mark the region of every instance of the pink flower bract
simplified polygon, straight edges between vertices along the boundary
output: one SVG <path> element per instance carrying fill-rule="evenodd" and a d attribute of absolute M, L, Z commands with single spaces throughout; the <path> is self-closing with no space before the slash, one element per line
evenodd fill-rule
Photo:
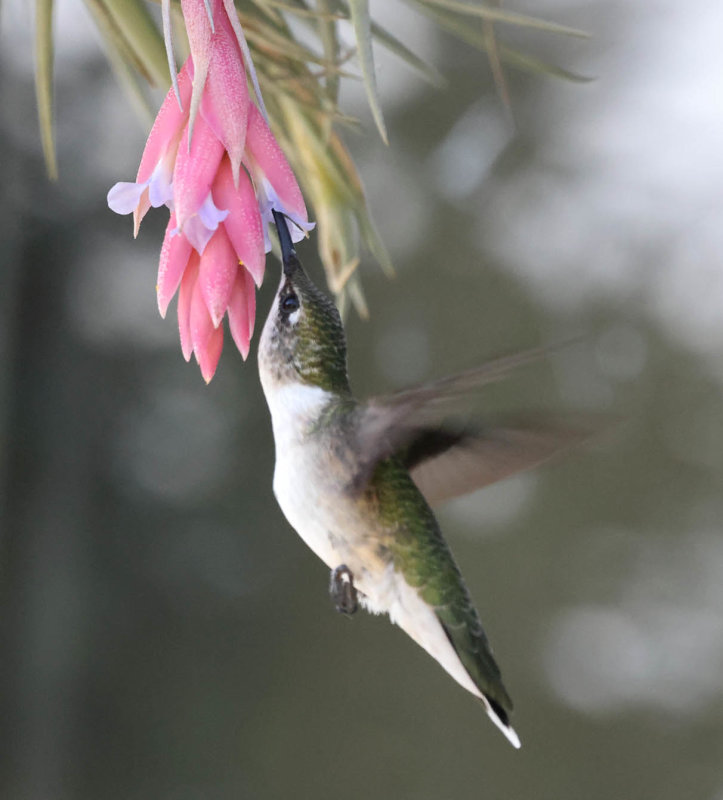
<path fill-rule="evenodd" d="M 150 207 L 168 206 L 170 216 L 160 254 L 157 283 L 158 308 L 163 318 L 174 295 L 178 293 L 177 313 L 182 352 L 187 361 L 194 354 L 206 382 L 213 378 L 223 347 L 223 318 L 228 315 L 230 333 L 243 359 L 247 357 L 255 320 L 255 287 L 261 285 L 269 243 L 268 226 L 273 223 L 273 209 L 289 217 L 294 241 L 299 241 L 311 227 L 301 191 L 294 175 L 265 118 L 249 94 L 246 76 L 248 67 L 257 86 L 252 64 L 246 64 L 240 24 L 228 16 L 229 2 L 210 0 L 211 19 L 204 0 L 181 0 L 191 53 L 177 77 L 178 95 L 170 88 L 147 140 L 135 182 L 118 182 L 108 193 L 108 206 L 119 214 L 134 214 L 134 234 Z"/>

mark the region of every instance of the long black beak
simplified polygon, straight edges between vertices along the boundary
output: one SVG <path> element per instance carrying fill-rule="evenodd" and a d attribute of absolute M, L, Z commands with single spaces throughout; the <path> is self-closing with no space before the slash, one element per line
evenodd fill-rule
<path fill-rule="evenodd" d="M 304 271 L 296 253 L 291 237 L 286 216 L 276 210 L 272 210 L 273 215 L 278 234 L 282 256 L 283 271 L 286 276 L 290 277 L 298 270 Z"/>

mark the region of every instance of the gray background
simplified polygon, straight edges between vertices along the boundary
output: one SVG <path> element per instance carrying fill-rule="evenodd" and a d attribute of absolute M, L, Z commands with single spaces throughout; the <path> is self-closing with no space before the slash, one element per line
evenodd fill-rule
<path fill-rule="evenodd" d="M 367 134 L 347 137 L 368 189 L 372 211 L 399 271 L 390 283 L 368 258 L 361 269 L 373 317 L 348 321 L 352 383 L 360 393 L 380 392 L 477 363 L 488 356 L 581 334 L 584 342 L 489 393 L 489 407 L 611 413 L 624 420 L 608 437 L 562 464 L 502 484 L 440 509 L 440 519 L 477 602 L 516 704 L 515 724 L 524 743 L 519 753 L 507 744 L 473 701 L 428 656 L 383 618 L 335 616 L 327 596 L 327 572 L 285 523 L 272 496 L 273 443 L 252 354 L 245 366 L 228 339 L 216 378 L 206 388 L 196 367 L 182 362 L 172 311 L 165 323 L 156 315 L 154 285 L 164 215 L 150 215 L 134 243 L 130 223 L 106 210 L 107 187 L 135 174 L 144 133 L 108 71 L 81 4 L 59 3 L 57 117 L 61 181 L 45 181 L 32 94 L 30 12 L 23 3 L 4 4 L 0 62 L 0 276 L 0 535 L 2 582 L 0 687 L 1 793 L 5 798 L 416 798 L 531 798 L 535 800 L 723 798 L 723 493 L 723 276 L 723 77 L 720 37 L 723 13 L 718 0 L 550 3 L 514 6 L 591 30 L 592 42 L 520 35 L 523 45 L 597 79 L 581 86 L 510 73 L 517 132 L 513 134 L 492 88 L 484 56 L 454 43 L 396 3 L 376 4 L 393 30 L 435 62 L 450 82 L 446 92 L 431 90 L 401 64 L 380 55 L 378 68 L 392 147 L 379 143 L 358 89 L 347 90 L 345 107 L 362 118 Z M 276 285 L 276 263 L 270 258 L 259 299 L 260 326 Z M 300 251 L 313 277 L 322 278 L 311 243 Z"/>

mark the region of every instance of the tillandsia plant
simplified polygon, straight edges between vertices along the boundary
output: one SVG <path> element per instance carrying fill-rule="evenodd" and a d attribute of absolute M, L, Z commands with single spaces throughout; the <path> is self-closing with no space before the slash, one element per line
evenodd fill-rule
<path fill-rule="evenodd" d="M 157 287 L 159 310 L 164 317 L 171 299 L 178 289 L 178 319 L 182 349 L 186 361 L 194 354 L 206 381 L 212 380 L 223 346 L 222 321 L 227 311 L 231 333 L 239 350 L 246 359 L 255 316 L 254 283 L 261 285 L 265 253 L 271 249 L 268 226 L 273 223 L 273 210 L 283 214 L 293 223 L 293 240 L 299 241 L 311 228 L 300 188 L 268 124 L 258 82 L 232 0 L 183 0 L 182 7 L 191 53 L 177 76 L 170 33 L 170 5 L 164 4 L 166 39 L 173 85 L 164 100 L 146 144 L 136 181 L 117 183 L 108 194 L 108 204 L 116 213 L 133 213 L 136 232 L 148 207 L 168 206 L 170 217 L 160 256 Z M 256 95 L 256 103 L 250 98 L 247 83 L 247 69 Z"/>
<path fill-rule="evenodd" d="M 223 319 L 227 315 L 232 339 L 246 359 L 255 318 L 255 288 L 263 280 L 265 255 L 271 248 L 269 230 L 274 210 L 289 218 L 295 242 L 314 229 L 303 198 L 303 189 L 318 227 L 318 247 L 329 285 L 342 308 L 349 299 L 361 315 L 366 315 L 366 305 L 356 269 L 364 246 L 387 273 L 392 271 L 391 261 L 373 225 L 358 172 L 338 130 L 347 120 L 338 108 L 340 81 L 347 77 L 346 63 L 356 54 L 372 115 L 383 141 L 388 139 L 375 79 L 372 43 L 388 48 L 430 80 L 440 84 L 439 74 L 373 19 L 366 0 L 162 0 L 160 21 L 147 0 L 85 0 L 106 42 L 111 63 L 125 88 L 142 105 L 148 104 L 146 84 L 169 88 L 150 132 L 135 181 L 116 183 L 107 198 L 114 212 L 134 214 L 134 234 L 150 207 L 166 206 L 171 213 L 161 251 L 157 285 L 159 311 L 164 317 L 173 296 L 178 292 L 177 312 L 183 353 L 187 360 L 194 354 L 206 381 L 212 380 L 223 345 Z M 585 35 L 574 29 L 502 10 L 496 2 L 478 3 L 455 0 L 407 0 L 410 5 L 457 38 L 486 51 L 501 98 L 509 103 L 502 64 L 577 79 L 575 75 L 501 44 L 495 31 L 498 25 L 520 26 L 548 33 Z M 36 0 L 36 86 L 43 148 L 51 177 L 57 174 L 52 125 L 52 0 Z M 342 47 L 339 28 L 349 21 L 356 39 L 356 53 Z M 302 42 L 296 33 L 302 25 L 318 39 L 318 50 Z M 175 51 L 188 53 L 178 72 Z"/>

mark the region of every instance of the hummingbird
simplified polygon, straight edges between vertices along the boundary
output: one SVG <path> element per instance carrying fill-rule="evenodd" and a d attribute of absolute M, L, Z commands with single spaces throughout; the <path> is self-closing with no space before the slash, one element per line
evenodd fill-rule
<path fill-rule="evenodd" d="M 371 613 L 385 614 L 433 657 L 465 689 L 480 700 L 489 717 L 516 749 L 521 742 L 510 721 L 512 703 L 484 630 L 456 562 L 443 537 L 431 505 L 468 492 L 547 460 L 577 438 L 558 431 L 523 426 L 473 431 L 444 426 L 452 408 L 475 388 L 506 376 L 513 368 L 539 355 L 536 351 L 501 359 L 460 374 L 387 396 L 361 401 L 353 396 L 348 378 L 345 334 L 337 306 L 308 278 L 295 251 L 284 216 L 273 211 L 283 258 L 281 280 L 260 338 L 258 359 L 261 383 L 271 415 L 275 447 L 274 494 L 287 520 L 309 547 L 330 569 L 330 593 L 338 611 L 352 615 L 360 605 Z"/>

